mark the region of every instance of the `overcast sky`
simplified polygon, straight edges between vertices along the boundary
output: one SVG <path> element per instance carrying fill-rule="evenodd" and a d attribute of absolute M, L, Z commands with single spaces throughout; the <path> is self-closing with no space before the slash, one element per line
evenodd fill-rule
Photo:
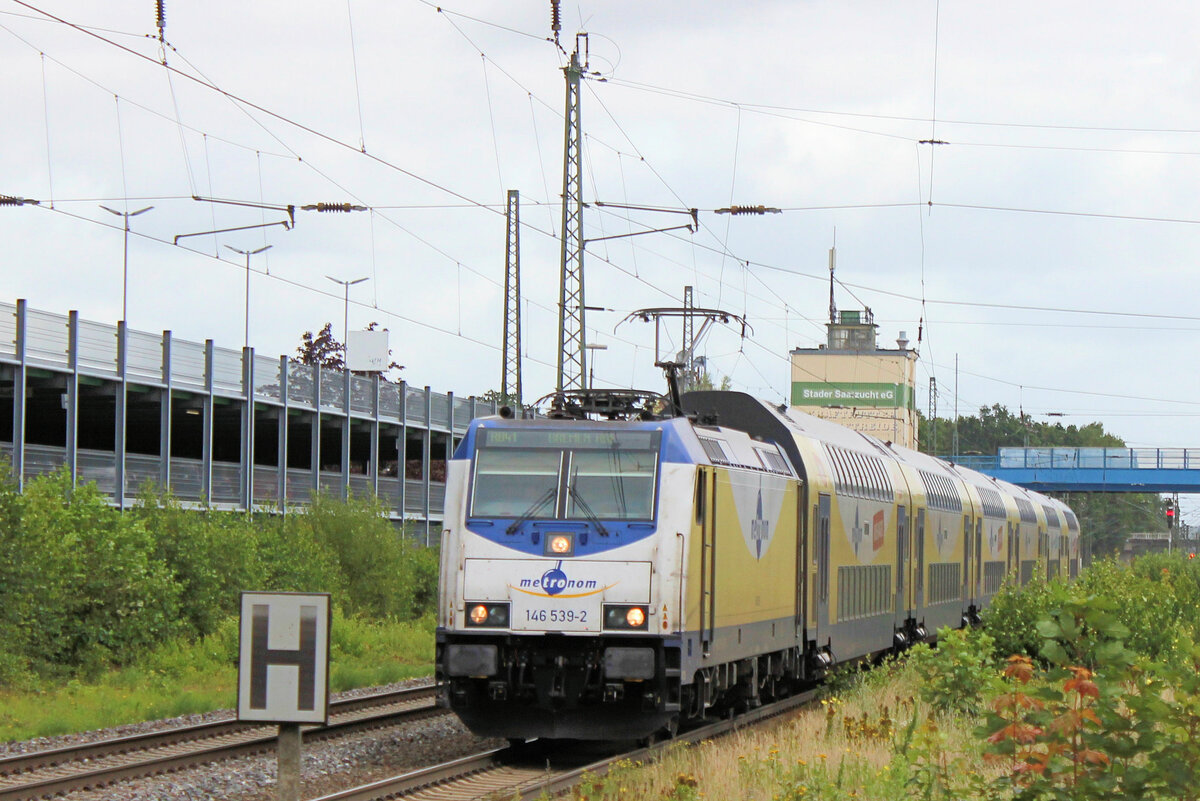
<path fill-rule="evenodd" d="M 700 229 L 593 243 L 585 266 L 587 303 L 613 310 L 588 313 L 597 384 L 659 388 L 651 325 L 620 322 L 637 307 L 680 305 L 684 285 L 694 285 L 697 304 L 744 314 L 754 331 L 717 330 L 702 344 L 712 372 L 748 392 L 778 402 L 789 395 L 788 350 L 822 343 L 828 307 L 828 249 L 837 241 L 838 308 L 872 307 L 886 348 L 903 329 L 920 353 L 917 396 L 924 411 L 933 375 L 943 416 L 959 411 L 999 402 L 1041 420 L 1096 421 L 1136 446 L 1200 446 L 1200 380 L 1192 362 L 1198 337 L 1200 90 L 1197 79 L 1200 6 L 1191 3 L 877 2 L 563 0 L 561 46 L 568 54 L 580 29 L 589 32 L 589 77 L 582 90 L 586 200 L 699 210 Z M 333 2 L 166 2 L 166 69 L 162 67 L 153 0 L 0 0 L 0 194 L 39 199 L 42 206 L 0 207 L 0 300 L 113 324 L 121 316 L 122 222 L 98 207 L 150 211 L 130 221 L 128 319 L 131 328 L 239 349 L 243 340 L 245 261 L 230 249 L 272 248 L 251 260 L 250 343 L 261 355 L 292 353 L 303 333 L 330 321 L 341 338 L 343 291 L 324 276 L 372 279 L 351 289 L 350 325 L 383 324 L 408 382 L 467 396 L 500 387 L 506 190 L 521 191 L 526 400 L 553 390 L 556 354 L 565 53 L 550 42 L 550 0 Z M 194 201 L 192 195 L 271 205 L 352 201 L 373 211 L 338 215 L 297 211 L 296 224 L 179 239 L 178 235 L 280 221 L 282 211 Z M 679 225 L 685 217 L 590 207 L 584 215 L 588 238 Z M 780 215 L 732 218 L 712 211 L 733 204 L 781 207 Z"/>

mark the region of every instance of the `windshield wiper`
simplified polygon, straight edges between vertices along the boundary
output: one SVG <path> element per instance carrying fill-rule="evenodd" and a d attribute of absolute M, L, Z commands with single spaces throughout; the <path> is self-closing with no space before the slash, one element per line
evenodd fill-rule
<path fill-rule="evenodd" d="M 577 470 L 568 486 L 568 492 L 587 519 L 595 525 L 600 536 L 608 536 L 609 532 L 575 486 L 575 479 L 578 475 Z"/>
<path fill-rule="evenodd" d="M 557 487 L 551 487 L 544 492 L 529 508 L 506 529 L 506 534 L 513 534 L 526 522 L 536 515 L 549 503 L 557 496 Z"/>

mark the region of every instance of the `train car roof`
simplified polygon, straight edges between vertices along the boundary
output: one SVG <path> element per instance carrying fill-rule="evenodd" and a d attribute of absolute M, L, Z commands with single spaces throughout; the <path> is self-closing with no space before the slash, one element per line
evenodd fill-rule
<path fill-rule="evenodd" d="M 711 390 L 684 393 L 681 400 L 685 413 L 697 415 L 700 421 L 743 431 L 753 436 L 778 443 L 801 471 L 803 463 L 794 439 L 797 433 L 825 442 L 864 452 L 881 454 L 921 470 L 932 472 L 978 487 L 995 488 L 1003 494 L 1024 498 L 1036 507 L 1047 504 L 1069 510 L 1066 504 L 1039 493 L 912 449 L 879 440 L 875 437 L 785 406 L 768 403 L 745 393 Z"/>

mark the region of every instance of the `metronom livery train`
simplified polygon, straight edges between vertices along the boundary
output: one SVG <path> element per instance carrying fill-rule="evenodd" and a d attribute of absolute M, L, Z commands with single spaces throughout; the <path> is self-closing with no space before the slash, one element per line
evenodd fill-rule
<path fill-rule="evenodd" d="M 440 698 L 475 734 L 508 738 L 633 739 L 669 734 L 690 721 L 736 712 L 809 686 L 838 663 L 874 657 L 932 637 L 939 627 L 974 623 L 1006 577 L 1025 584 L 1036 571 L 1074 576 L 1079 567 L 1079 522 L 1065 503 L 806 414 L 735 392 L 700 391 L 668 397 L 665 413 L 651 413 L 618 393 L 569 399 L 545 418 L 513 420 L 511 414 L 474 420 L 448 467 L 435 663 Z"/>

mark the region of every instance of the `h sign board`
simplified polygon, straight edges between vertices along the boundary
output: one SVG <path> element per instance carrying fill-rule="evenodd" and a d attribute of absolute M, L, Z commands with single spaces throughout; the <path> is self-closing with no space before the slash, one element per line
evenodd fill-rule
<path fill-rule="evenodd" d="M 331 611 L 329 594 L 277 593 L 242 592 L 241 596 L 240 651 L 238 685 L 238 721 L 276 723 L 328 723 L 329 641 Z"/>

